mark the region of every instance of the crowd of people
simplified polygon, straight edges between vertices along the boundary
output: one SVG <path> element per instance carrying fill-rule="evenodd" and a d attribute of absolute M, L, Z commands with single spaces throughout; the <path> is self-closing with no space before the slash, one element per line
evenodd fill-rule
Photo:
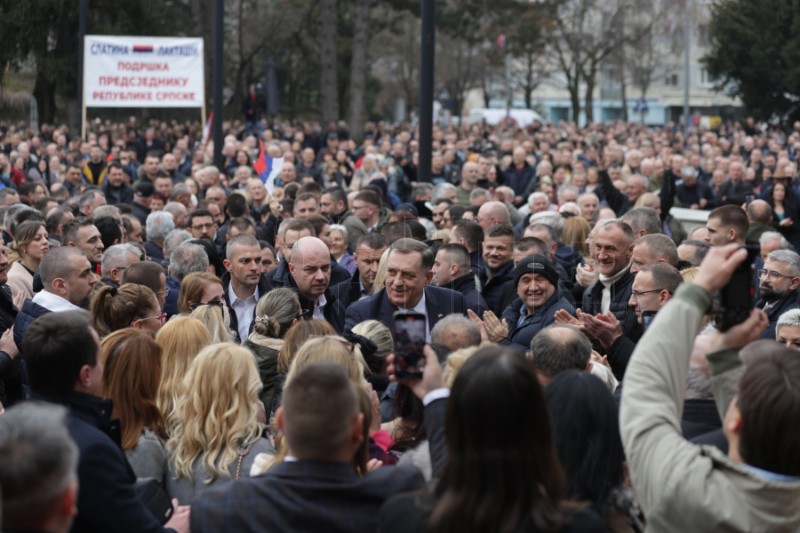
<path fill-rule="evenodd" d="M 130 120 L 124 123 L 94 121 L 85 142 L 63 127 L 43 126 L 40 132 L 0 123 L 0 412 L 1 531 L 615 531 L 784 531 L 800 529 L 800 254 L 800 182 L 797 171 L 800 130 L 761 129 L 751 121 L 696 132 L 619 123 L 581 127 L 570 124 L 435 127 L 431 173 L 418 169 L 419 145 L 412 125 L 367 124 L 363 141 L 351 139 L 344 125 L 275 123 L 264 129 L 226 122 L 222 167 L 212 165 L 213 145 L 203 142 L 200 125 Z M 398 311 L 424 318 L 425 344 L 421 375 L 404 373 L 394 323 Z M 282 171 L 269 190 L 253 168 L 262 142 L 267 156 L 283 159 Z M 705 213 L 681 220 L 676 206 Z"/>

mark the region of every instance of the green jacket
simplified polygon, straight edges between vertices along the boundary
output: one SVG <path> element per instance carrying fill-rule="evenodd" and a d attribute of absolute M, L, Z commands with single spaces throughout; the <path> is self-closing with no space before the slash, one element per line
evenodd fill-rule
<path fill-rule="evenodd" d="M 680 424 L 691 350 L 704 313 L 711 301 L 711 294 L 695 285 L 688 284 L 681 287 L 672 301 L 661 310 L 638 344 L 627 369 L 620 413 L 620 429 L 634 488 L 647 520 L 647 532 L 705 531 L 796 531 L 800 529 L 800 482 L 777 482 L 766 479 L 712 447 L 695 445 L 682 438 Z M 727 405 L 735 379 L 728 379 L 740 374 L 740 363 L 715 361 L 711 367 L 721 373 L 714 377 L 717 392 L 723 392 L 726 398 L 717 398 Z M 737 353 L 728 351 L 716 354 L 724 358 Z"/>

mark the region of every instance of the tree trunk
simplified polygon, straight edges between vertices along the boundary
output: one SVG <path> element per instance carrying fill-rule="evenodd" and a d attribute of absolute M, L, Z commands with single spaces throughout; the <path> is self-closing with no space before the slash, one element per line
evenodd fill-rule
<path fill-rule="evenodd" d="M 37 101 L 39 124 L 50 123 L 54 123 L 55 113 L 55 85 L 52 81 L 48 80 L 45 74 L 41 71 L 38 71 L 36 77 L 33 94 Z"/>
<path fill-rule="evenodd" d="M 320 91 L 322 120 L 327 123 L 336 122 L 339 118 L 337 67 L 337 0 L 320 0 L 319 5 L 320 29 L 319 46 L 320 54 Z"/>
<path fill-rule="evenodd" d="M 596 74 L 593 73 L 585 78 L 586 83 L 585 100 L 584 108 L 585 116 L 585 125 L 588 125 L 594 121 L 593 112 L 593 94 L 595 83 L 595 78 Z"/>
<path fill-rule="evenodd" d="M 621 94 L 622 116 L 622 120 L 626 122 L 628 121 L 627 94 L 627 85 L 625 79 L 624 70 L 621 81 Z"/>
<path fill-rule="evenodd" d="M 526 68 L 525 75 L 524 96 L 526 109 L 532 109 L 532 94 L 534 89 L 535 59 L 531 50 L 528 50 L 526 54 Z"/>
<path fill-rule="evenodd" d="M 370 14 L 371 0 L 357 0 L 355 7 L 355 14 L 353 23 L 354 29 L 350 75 L 349 94 L 350 98 L 349 109 L 349 125 L 351 137 L 359 142 L 362 138 L 366 113 L 366 94 L 368 71 L 368 53 L 370 37 Z"/>

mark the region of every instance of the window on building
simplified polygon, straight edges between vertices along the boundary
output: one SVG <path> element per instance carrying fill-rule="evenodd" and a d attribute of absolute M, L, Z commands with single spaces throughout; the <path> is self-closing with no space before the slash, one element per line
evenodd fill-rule
<path fill-rule="evenodd" d="M 713 76 L 702 66 L 700 69 L 700 83 L 704 85 L 713 85 L 718 82 L 718 78 Z"/>
<path fill-rule="evenodd" d="M 668 86 L 678 86 L 679 82 L 679 77 L 677 73 L 672 73 L 674 74 L 668 74 L 665 79 L 665 85 Z"/>

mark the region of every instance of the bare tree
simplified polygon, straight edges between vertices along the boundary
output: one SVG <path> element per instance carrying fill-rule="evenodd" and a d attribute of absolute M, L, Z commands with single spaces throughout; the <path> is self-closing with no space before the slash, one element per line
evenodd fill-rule
<path fill-rule="evenodd" d="M 349 120 L 350 132 L 353 138 L 358 139 L 362 138 L 366 112 L 366 92 L 368 68 L 368 52 L 370 37 L 370 12 L 372 0 L 355 0 L 353 21 L 354 31 L 352 43 L 352 50 L 349 93 L 350 97 L 349 112 Z"/>
<path fill-rule="evenodd" d="M 336 122 L 339 118 L 338 81 L 337 73 L 338 67 L 337 49 L 338 10 L 337 0 L 319 0 L 319 42 L 320 76 L 321 113 L 323 122 Z"/>

